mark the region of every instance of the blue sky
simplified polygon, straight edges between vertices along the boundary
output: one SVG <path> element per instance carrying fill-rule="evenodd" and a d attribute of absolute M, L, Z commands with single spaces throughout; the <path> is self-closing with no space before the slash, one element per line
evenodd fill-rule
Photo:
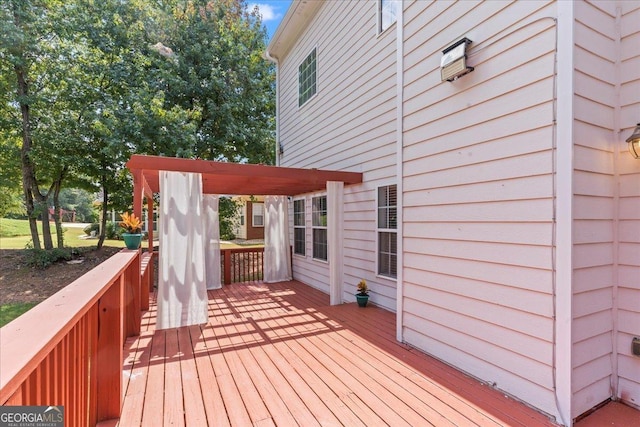
<path fill-rule="evenodd" d="M 263 19 L 263 23 L 267 28 L 269 39 L 273 36 L 282 18 L 283 18 L 293 0 L 257 0 L 255 1 L 249 1 L 248 6 L 250 11 L 257 4 Z"/>

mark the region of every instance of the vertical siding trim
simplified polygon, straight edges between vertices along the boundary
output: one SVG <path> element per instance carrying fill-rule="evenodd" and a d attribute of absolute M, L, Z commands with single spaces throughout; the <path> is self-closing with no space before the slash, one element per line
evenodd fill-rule
<path fill-rule="evenodd" d="M 279 80 L 280 76 L 280 67 L 279 62 L 277 58 L 271 56 L 270 52 L 266 49 L 265 54 L 266 59 L 275 64 L 276 72 L 276 127 L 275 146 L 274 148 L 275 152 L 276 166 L 280 166 L 281 161 L 280 156 L 280 149 L 279 151 L 280 143 L 280 84 Z"/>
<path fill-rule="evenodd" d="M 573 270 L 572 255 L 573 244 L 572 240 L 573 162 L 573 126 L 574 70 L 573 66 L 574 46 L 574 2 L 556 2 L 558 10 L 556 58 L 557 63 L 556 92 L 556 135 L 555 139 L 556 151 L 555 167 L 556 171 L 556 213 L 554 238 L 556 247 L 554 286 L 555 300 L 555 346 L 554 351 L 555 369 L 554 386 L 559 419 L 563 425 L 571 425 L 572 421 L 572 297 Z"/>
<path fill-rule="evenodd" d="M 610 387 L 611 395 L 619 398 L 618 392 L 619 388 L 618 357 L 618 303 L 619 281 L 619 249 L 620 245 L 619 230 L 620 190 L 620 185 L 615 185 L 613 196 L 613 266 L 612 303 L 612 343 Z M 615 89 L 615 101 L 613 122 L 614 132 L 613 145 L 612 149 L 613 155 L 613 174 L 615 183 L 620 183 L 620 153 L 618 141 L 622 140 L 621 136 L 621 117 L 622 111 L 620 99 L 622 80 L 622 45 L 622 33 L 621 29 L 622 23 L 622 9 L 618 3 L 615 12 Z"/>
<path fill-rule="evenodd" d="M 403 311 L 404 301 L 403 296 L 404 292 L 403 281 L 403 210 L 403 118 L 404 111 L 403 108 L 404 76 L 404 53 L 403 49 L 404 43 L 404 2 L 400 2 L 396 25 L 396 134 L 396 174 L 397 196 L 397 214 L 399 221 L 397 221 L 397 253 L 396 300 L 396 339 L 401 342 L 404 342 L 403 325 Z"/>

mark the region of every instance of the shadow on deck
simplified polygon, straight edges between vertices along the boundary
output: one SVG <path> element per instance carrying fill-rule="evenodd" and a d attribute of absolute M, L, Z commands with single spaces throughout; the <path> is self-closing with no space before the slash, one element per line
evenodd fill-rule
<path fill-rule="evenodd" d="M 126 342 L 124 358 L 124 402 L 120 425 L 185 425 L 190 426 L 213 425 L 333 425 L 454 426 L 469 425 L 492 426 L 549 426 L 556 425 L 543 415 L 442 363 L 395 340 L 395 314 L 376 307 L 359 308 L 354 304 L 330 306 L 327 294 L 292 280 L 279 284 L 247 283 L 231 285 L 209 293 L 209 324 L 161 331 L 155 331 L 155 302 L 144 316 L 141 335 Z"/>

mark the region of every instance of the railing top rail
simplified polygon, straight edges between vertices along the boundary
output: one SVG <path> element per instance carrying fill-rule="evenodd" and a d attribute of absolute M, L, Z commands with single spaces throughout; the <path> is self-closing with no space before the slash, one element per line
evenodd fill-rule
<path fill-rule="evenodd" d="M 225 252 L 240 253 L 259 252 L 263 252 L 265 247 L 261 246 L 257 246 L 259 247 L 239 248 L 235 248 L 221 249 L 221 252 Z"/>
<path fill-rule="evenodd" d="M 138 251 L 123 250 L 99 265 L 10 323 L 0 329 L 0 403 L 5 402 L 34 369 L 73 327 L 77 322 L 99 299 L 130 264 L 137 260 Z"/>

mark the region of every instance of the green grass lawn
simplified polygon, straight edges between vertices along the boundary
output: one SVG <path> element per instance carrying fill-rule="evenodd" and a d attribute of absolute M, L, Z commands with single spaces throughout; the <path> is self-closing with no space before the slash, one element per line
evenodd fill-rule
<path fill-rule="evenodd" d="M 20 220 L 0 218 L 0 249 L 25 249 L 26 246 L 31 243 L 31 239 L 29 225 L 27 220 Z M 82 228 L 64 228 L 64 245 L 70 247 L 88 247 L 97 245 L 97 239 L 84 239 L 80 237 L 86 236 Z M 104 246 L 120 247 L 124 247 L 124 242 L 120 240 L 106 240 Z M 56 240 L 55 227 L 52 222 L 52 238 L 56 246 Z M 42 233 L 40 236 L 42 245 Z"/>
<path fill-rule="evenodd" d="M 8 237 L 25 236 L 30 235 L 30 231 L 29 224 L 27 220 L 20 220 L 4 218 L 0 218 L 0 238 Z"/>
<path fill-rule="evenodd" d="M 0 327 L 4 326 L 11 321 L 27 311 L 36 305 L 36 303 L 16 303 L 14 304 L 7 304 L 0 306 Z"/>

